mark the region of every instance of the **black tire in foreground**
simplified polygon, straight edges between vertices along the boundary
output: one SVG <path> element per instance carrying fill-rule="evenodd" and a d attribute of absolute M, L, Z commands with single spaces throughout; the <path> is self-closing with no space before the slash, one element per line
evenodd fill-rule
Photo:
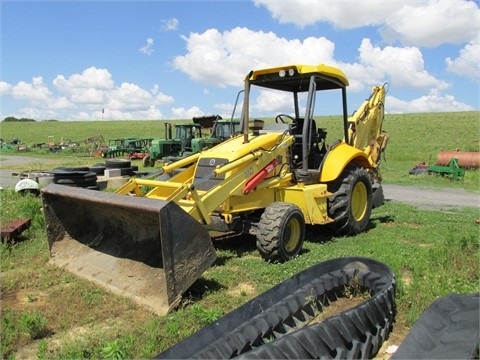
<path fill-rule="evenodd" d="M 420 319 L 415 322 L 408 335 L 390 359 L 479 359 L 480 323 L 480 293 L 475 294 L 453 294 L 437 299 L 425 310 Z"/>
<path fill-rule="evenodd" d="M 339 236 L 347 236 L 359 234 L 367 229 L 370 219 L 372 208 L 372 186 L 369 175 L 364 168 L 353 166 L 348 166 L 342 173 L 338 180 L 333 182 L 328 185 L 328 190 L 333 194 L 328 201 L 328 211 L 329 217 L 335 221 L 327 226 L 333 234 Z"/>
<path fill-rule="evenodd" d="M 358 257 L 347 257 L 321 262 L 301 272 L 282 282 L 184 340 L 158 355 L 155 359 L 223 359 L 236 358 L 322 358 L 370 358 L 378 352 L 384 340 L 388 337 L 395 314 L 395 277 L 391 269 L 383 263 L 370 259 Z M 358 284 L 363 291 L 368 291 L 371 297 L 359 305 L 318 323 L 310 324 L 314 318 L 339 297 L 344 297 L 346 287 L 353 283 Z"/>
<path fill-rule="evenodd" d="M 303 214 L 299 207 L 291 203 L 279 202 L 274 202 L 267 207 L 262 215 L 258 224 L 257 235 L 257 247 L 262 257 L 271 260 L 286 261 L 296 256 L 300 251 L 303 245 L 305 234 L 305 222 Z"/>

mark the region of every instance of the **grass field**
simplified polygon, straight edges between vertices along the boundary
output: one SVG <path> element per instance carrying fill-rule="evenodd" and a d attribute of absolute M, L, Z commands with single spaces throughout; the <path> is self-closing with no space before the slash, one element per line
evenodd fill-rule
<path fill-rule="evenodd" d="M 256 250 L 254 237 L 243 236 L 213 241 L 219 259 L 186 293 L 178 309 L 165 317 L 156 316 L 122 297 L 113 295 L 58 268 L 48 264 L 49 254 L 40 199 L 32 196 L 21 196 L 10 189 L 1 193 L 0 219 L 2 223 L 13 218 L 28 217 L 32 219 L 32 225 L 17 243 L 1 244 L 1 346 L 0 359 L 116 359 L 149 358 L 292 275 L 320 261 L 343 256 L 365 256 L 384 262 L 392 268 L 397 278 L 397 321 L 387 342 L 398 345 L 425 308 L 438 297 L 452 293 L 470 293 L 480 291 L 479 225 L 474 221 L 480 217 L 479 208 L 447 211 L 429 211 L 390 201 L 373 211 L 368 231 L 357 236 L 343 238 L 331 237 L 320 228 L 309 228 L 302 254 L 287 263 L 266 263 Z M 408 169 L 420 161 L 434 162 L 438 151 L 457 149 L 479 152 L 480 112 L 433 114 L 386 115 L 384 128 L 391 137 L 382 169 L 385 183 L 464 188 L 472 192 L 479 192 L 479 170 L 468 170 L 464 181 L 454 182 L 447 178 L 408 175 Z M 162 123 L 149 121 L 96 122 L 0 123 L 1 138 L 8 140 L 17 137 L 27 144 L 46 142 L 49 136 L 77 141 L 96 134 L 102 134 L 107 139 L 124 136 L 144 136 L 158 130 L 162 136 Z M 83 151 L 67 151 L 53 154 L 43 149 L 32 149 L 24 153 L 2 150 L 2 154 L 29 155 L 57 160 L 62 165 L 92 164 L 100 160 L 85 155 Z M 330 143 L 340 137 L 338 118 L 321 118 L 329 132 Z M 41 166 L 41 160 L 29 167 Z"/>
<path fill-rule="evenodd" d="M 449 151 L 459 149 L 463 151 L 480 151 L 480 112 L 459 112 L 455 113 L 395 114 L 386 114 L 383 129 L 389 133 L 390 138 L 381 170 L 385 183 L 407 184 L 416 184 L 430 186 L 445 186 L 446 180 L 424 176 L 410 176 L 407 171 L 419 162 L 434 164 L 440 151 Z M 83 139 L 96 135 L 102 135 L 105 141 L 121 137 L 164 137 L 164 121 L 97 121 L 95 122 L 30 122 L 24 123 L 0 122 L 0 137 L 7 141 L 18 137 L 31 151 L 19 152 L 1 150 L 5 154 L 30 154 L 57 159 L 69 165 L 93 165 L 100 160 L 88 156 L 88 152 L 81 148 L 54 154 L 45 149 L 33 148 L 34 144 L 47 143 L 50 136 L 58 143 L 63 138 L 64 142 L 71 141 L 82 143 Z M 330 144 L 343 136 L 340 117 L 316 117 L 317 126 L 325 128 L 328 132 L 327 141 Z M 463 182 L 447 184 L 448 186 L 461 187 L 471 191 L 478 191 L 480 187 L 479 171 L 467 171 Z M 181 120 L 178 122 L 191 122 L 191 120 Z M 271 119 L 265 119 L 266 122 L 271 122 Z"/>

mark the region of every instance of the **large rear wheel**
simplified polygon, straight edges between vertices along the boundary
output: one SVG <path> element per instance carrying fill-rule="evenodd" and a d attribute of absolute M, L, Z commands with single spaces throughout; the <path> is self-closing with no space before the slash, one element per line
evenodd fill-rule
<path fill-rule="evenodd" d="M 154 167 L 155 163 L 155 160 L 150 157 L 150 155 L 146 155 L 142 160 L 143 166 L 146 167 Z"/>
<path fill-rule="evenodd" d="M 275 202 L 267 207 L 261 217 L 258 226 L 257 235 L 257 247 L 263 258 L 270 260 L 285 261 L 291 259 L 299 253 L 303 245 L 305 233 L 305 222 L 303 214 L 298 206 L 290 203 L 280 202 Z"/>
<path fill-rule="evenodd" d="M 368 226 L 371 214 L 372 206 L 372 185 L 368 174 L 364 168 L 353 166 L 348 166 L 342 173 L 338 180 L 333 182 L 328 185 L 328 190 L 333 193 L 328 202 L 328 214 L 335 221 L 328 225 L 333 234 L 338 236 L 347 235 L 355 235 L 366 230 Z"/>

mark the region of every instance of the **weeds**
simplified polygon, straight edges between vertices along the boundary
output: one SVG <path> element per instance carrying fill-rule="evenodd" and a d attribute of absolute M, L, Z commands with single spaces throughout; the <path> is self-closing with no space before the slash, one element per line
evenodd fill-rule
<path fill-rule="evenodd" d="M 0 343 L 1 349 L 0 358 L 4 359 L 8 357 L 13 353 L 20 338 L 20 331 L 18 322 L 14 312 L 11 309 L 2 307 L 1 332 L 1 339 Z"/>
<path fill-rule="evenodd" d="M 120 342 L 117 338 L 116 340 L 109 342 L 102 350 L 102 354 L 104 359 L 106 359 L 121 360 L 126 359 L 126 353 L 124 349 L 124 345 L 120 343 Z"/>
<path fill-rule="evenodd" d="M 43 340 L 40 340 L 39 345 L 38 343 L 37 356 L 38 360 L 47 360 L 48 358 L 48 344 L 46 340 L 45 339 L 41 339 Z"/>
<path fill-rule="evenodd" d="M 48 335 L 49 331 L 47 327 L 48 321 L 46 317 L 37 310 L 23 314 L 21 318 L 21 323 L 24 329 L 29 335 L 33 340 L 42 338 Z"/>
<path fill-rule="evenodd" d="M 361 286 L 358 279 L 358 274 L 355 274 L 348 284 L 345 286 L 345 290 L 344 295 L 347 298 L 357 298 L 366 299 L 370 298 L 370 296 L 369 291 L 365 290 L 365 288 L 361 287 Z"/>
<path fill-rule="evenodd" d="M 217 320 L 223 315 L 221 310 L 215 309 L 206 309 L 201 306 L 197 304 L 194 304 L 191 308 L 191 310 L 193 317 L 199 321 L 202 326 L 205 326 Z"/>

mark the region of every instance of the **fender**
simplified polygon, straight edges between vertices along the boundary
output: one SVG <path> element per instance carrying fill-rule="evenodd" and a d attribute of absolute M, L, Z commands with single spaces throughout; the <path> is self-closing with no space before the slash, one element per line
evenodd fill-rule
<path fill-rule="evenodd" d="M 367 169 L 371 167 L 368 157 L 364 152 L 343 142 L 338 143 L 333 145 L 325 157 L 321 165 L 320 172 L 320 183 L 324 183 L 333 181 L 338 178 L 347 165 L 353 162 L 357 163 Z"/>

